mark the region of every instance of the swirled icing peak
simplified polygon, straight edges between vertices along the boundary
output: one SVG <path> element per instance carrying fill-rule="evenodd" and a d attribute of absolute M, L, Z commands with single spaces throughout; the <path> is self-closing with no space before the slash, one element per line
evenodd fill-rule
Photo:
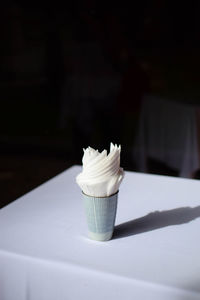
<path fill-rule="evenodd" d="M 76 177 L 76 181 L 84 193 L 90 196 L 102 197 L 109 196 L 117 192 L 124 175 L 124 172 L 122 168 L 120 168 L 120 158 L 121 146 L 113 145 L 111 142 L 110 148 L 110 152 L 108 155 L 106 149 L 101 152 L 90 147 L 83 149 L 84 153 L 82 161 L 83 165 L 82 172 Z"/>

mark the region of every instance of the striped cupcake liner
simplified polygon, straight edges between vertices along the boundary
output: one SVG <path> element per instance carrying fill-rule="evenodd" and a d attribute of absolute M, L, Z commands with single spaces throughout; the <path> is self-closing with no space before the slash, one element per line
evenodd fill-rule
<path fill-rule="evenodd" d="M 89 232 L 89 234 L 88 234 L 90 238 L 95 240 L 104 241 L 111 239 L 113 234 L 114 227 L 116 216 L 118 196 L 118 192 L 108 197 L 95 197 L 89 196 L 83 193 L 84 204 L 86 216 Z"/>

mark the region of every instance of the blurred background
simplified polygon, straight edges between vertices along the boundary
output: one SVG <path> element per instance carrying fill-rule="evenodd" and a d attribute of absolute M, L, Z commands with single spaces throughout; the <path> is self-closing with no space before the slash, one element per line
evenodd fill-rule
<path fill-rule="evenodd" d="M 199 179 L 200 103 L 200 60 L 199 49 L 200 35 L 199 2 L 178 3 L 164 0 L 137 1 L 130 5 L 128 1 L 118 4 L 114 1 L 74 0 L 62 4 L 59 0 L 52 4 L 42 1 L 15 1 L 0 4 L 0 35 L 1 39 L 0 90 L 0 184 L 1 191 L 0 208 L 74 164 L 81 164 L 82 148 L 90 146 L 100 150 L 109 149 L 110 142 L 122 144 L 121 165 L 127 170 Z"/>

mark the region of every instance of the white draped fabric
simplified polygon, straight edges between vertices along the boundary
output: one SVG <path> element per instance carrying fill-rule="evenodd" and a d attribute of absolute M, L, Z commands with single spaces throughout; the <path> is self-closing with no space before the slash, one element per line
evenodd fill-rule
<path fill-rule="evenodd" d="M 200 248 L 199 236 L 200 218 L 200 181 L 127 172 L 120 189 L 115 235 L 113 239 L 107 242 L 92 241 L 87 238 L 87 228 L 80 190 L 75 182 L 75 178 L 81 171 L 81 167 L 75 166 L 66 171 L 4 208 L 0 210 L 0 300 L 58 300 L 93 299 L 98 300 L 123 299 L 130 300 L 134 299 L 163 300 L 196 300 L 200 298 L 200 262 L 199 258 Z"/>

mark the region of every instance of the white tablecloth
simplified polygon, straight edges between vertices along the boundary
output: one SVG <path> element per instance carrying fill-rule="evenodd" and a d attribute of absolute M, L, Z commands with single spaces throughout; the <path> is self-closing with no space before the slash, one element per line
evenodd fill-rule
<path fill-rule="evenodd" d="M 126 172 L 125 178 L 120 189 L 116 233 L 113 240 L 106 242 L 100 242 L 92 241 L 87 238 L 87 230 L 80 190 L 75 182 L 75 177 L 80 171 L 80 167 L 75 166 L 22 197 L 13 203 L 0 210 L 0 300 L 43 300 L 108 299 L 177 300 L 200 299 L 200 241 L 199 237 L 200 219 L 200 181 L 193 180 Z"/>
<path fill-rule="evenodd" d="M 145 96 L 143 103 L 138 132 L 133 151 L 135 161 L 138 165 L 139 170 L 142 172 L 147 172 L 147 158 L 152 158 L 157 160 L 178 171 L 180 176 L 183 177 L 190 178 L 194 172 L 200 168 L 198 141 L 197 128 L 196 111 L 197 107 L 182 103 L 179 103 L 158 97 L 154 96 Z"/>

